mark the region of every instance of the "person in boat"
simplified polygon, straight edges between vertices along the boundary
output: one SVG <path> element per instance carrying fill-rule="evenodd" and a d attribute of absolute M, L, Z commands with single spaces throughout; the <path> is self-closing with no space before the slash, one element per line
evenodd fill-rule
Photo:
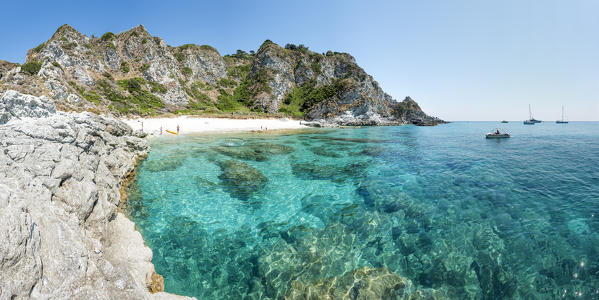
<path fill-rule="evenodd" d="M 495 133 L 495 134 L 499 135 L 500 133 L 501 132 L 497 129 Z"/>

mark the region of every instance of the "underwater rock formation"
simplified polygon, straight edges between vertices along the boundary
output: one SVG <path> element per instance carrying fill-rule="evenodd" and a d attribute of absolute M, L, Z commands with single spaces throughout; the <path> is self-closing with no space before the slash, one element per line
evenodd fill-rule
<path fill-rule="evenodd" d="M 295 150 L 292 147 L 285 145 L 260 141 L 252 141 L 247 144 L 241 145 L 229 145 L 212 147 L 213 150 L 219 153 L 234 158 L 255 161 L 259 161 L 259 162 L 268 160 L 273 155 L 289 154 Z"/>
<path fill-rule="evenodd" d="M 297 280 L 293 281 L 285 299 L 345 299 L 358 300 L 381 299 L 411 299 L 415 300 L 422 299 L 446 299 L 441 295 L 436 295 L 434 290 L 419 290 L 414 287 L 411 281 L 391 272 L 386 268 L 373 268 L 366 267 L 346 273 L 344 276 L 329 278 L 325 279 L 316 283 L 307 283 Z"/>
<path fill-rule="evenodd" d="M 334 182 L 343 182 L 350 179 L 360 179 L 365 176 L 366 168 L 369 164 L 365 162 L 357 162 L 346 165 L 324 164 L 320 164 L 308 162 L 297 162 L 292 164 L 292 173 L 296 176 L 300 178 L 318 180 L 330 180 Z"/>
<path fill-rule="evenodd" d="M 222 171 L 222 174 L 218 176 L 226 190 L 234 197 L 244 200 L 246 200 L 253 195 L 265 187 L 268 181 L 268 180 L 260 171 L 246 163 L 235 160 L 227 160 L 229 161 L 220 162 L 219 165 Z"/>

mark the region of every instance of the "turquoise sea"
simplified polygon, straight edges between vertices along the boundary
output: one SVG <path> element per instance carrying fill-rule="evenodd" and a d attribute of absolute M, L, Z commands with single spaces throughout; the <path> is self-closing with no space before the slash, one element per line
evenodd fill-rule
<path fill-rule="evenodd" d="M 301 130 L 297 131 L 150 138 L 151 152 L 138 167 L 136 178 L 128 189 L 128 202 L 124 209 L 136 224 L 154 255 L 153 259 L 157 272 L 164 276 L 167 292 L 207 299 L 282 299 L 310 291 L 323 297 L 325 292 L 336 295 L 331 289 L 337 289 L 349 299 L 368 299 L 367 294 L 389 299 L 419 288 L 423 294 L 452 299 L 599 299 L 599 122 L 545 123 L 526 127 L 520 122 L 457 122 L 433 127 L 400 126 Z M 485 140 L 484 134 L 499 126 L 513 135 L 509 140 Z M 410 279 L 413 285 L 398 284 L 394 274 Z"/>

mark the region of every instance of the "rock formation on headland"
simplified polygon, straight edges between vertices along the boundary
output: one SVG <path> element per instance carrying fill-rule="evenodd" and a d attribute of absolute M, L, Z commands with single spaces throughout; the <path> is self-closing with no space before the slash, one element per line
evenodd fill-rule
<path fill-rule="evenodd" d="M 133 169 L 138 157 L 145 155 L 149 149 L 145 141 L 132 135 L 131 129 L 120 121 L 101 117 L 89 112 L 73 113 L 57 112 L 49 98 L 25 95 L 15 91 L 6 91 L 0 101 L 0 299 L 162 299 L 179 297 L 161 292 L 163 288 L 162 278 L 154 272 L 151 250 L 144 245 L 142 237 L 133 225 L 117 208 L 121 200 L 120 188 L 123 180 Z"/>
<path fill-rule="evenodd" d="M 107 33 L 98 38 L 85 36 L 68 25 L 64 25 L 47 41 L 30 50 L 27 55 L 27 62 L 21 66 L 0 61 L 0 94 L 10 89 L 37 96 L 45 95 L 53 99 L 59 110 L 90 111 L 119 115 L 132 114 L 142 115 L 169 112 L 192 114 L 201 112 L 230 113 L 265 112 L 302 117 L 316 125 L 390 125 L 411 123 L 419 125 L 433 125 L 444 121 L 426 115 L 410 97 L 399 103 L 383 91 L 375 80 L 356 64 L 355 59 L 347 53 L 328 52 L 324 54 L 312 52 L 306 46 L 289 44 L 282 47 L 268 40 L 263 43 L 257 52 L 246 53 L 240 50 L 235 54 L 222 56 L 211 46 L 189 44 L 177 47 L 168 46 L 162 39 L 150 35 L 142 25 L 118 34 Z"/>

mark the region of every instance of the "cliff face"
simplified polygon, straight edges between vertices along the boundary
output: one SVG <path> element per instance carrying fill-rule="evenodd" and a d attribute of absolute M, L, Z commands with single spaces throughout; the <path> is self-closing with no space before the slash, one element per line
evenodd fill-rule
<path fill-rule="evenodd" d="M 133 170 L 136 159 L 150 150 L 144 140 L 133 136 L 130 128 L 120 121 L 100 117 L 90 112 L 78 113 L 57 112 L 50 98 L 27 95 L 7 90 L 0 99 L 0 158 L 0 255 L 0 299 L 153 299 L 178 298 L 165 293 L 149 294 L 161 291 L 161 277 L 155 273 L 151 261 L 153 252 L 144 245 L 142 237 L 133 225 L 117 208 L 121 200 L 119 189 L 124 178 Z"/>
<path fill-rule="evenodd" d="M 237 54 L 221 56 L 213 47 L 188 44 L 178 47 L 170 47 L 160 38 L 151 36 L 142 25 L 118 34 L 107 33 L 98 38 L 89 38 L 67 25 L 60 27 L 49 40 L 28 52 L 26 65 L 20 66 L 0 61 L 0 92 L 12 89 L 39 96 L 45 95 L 53 99 L 59 110 L 87 110 L 118 115 L 133 114 L 143 115 L 167 112 L 185 113 L 218 112 L 231 113 L 264 112 L 274 114 L 278 113 L 306 119 L 320 125 L 383 125 L 408 123 L 423 124 L 435 124 L 443 121 L 425 115 L 413 100 L 407 99 L 403 102 L 397 102 L 384 92 L 375 80 L 356 64 L 355 59 L 350 54 L 331 52 L 318 54 L 303 46 L 288 45 L 284 48 L 267 40 L 254 55 L 239 50 Z"/>

